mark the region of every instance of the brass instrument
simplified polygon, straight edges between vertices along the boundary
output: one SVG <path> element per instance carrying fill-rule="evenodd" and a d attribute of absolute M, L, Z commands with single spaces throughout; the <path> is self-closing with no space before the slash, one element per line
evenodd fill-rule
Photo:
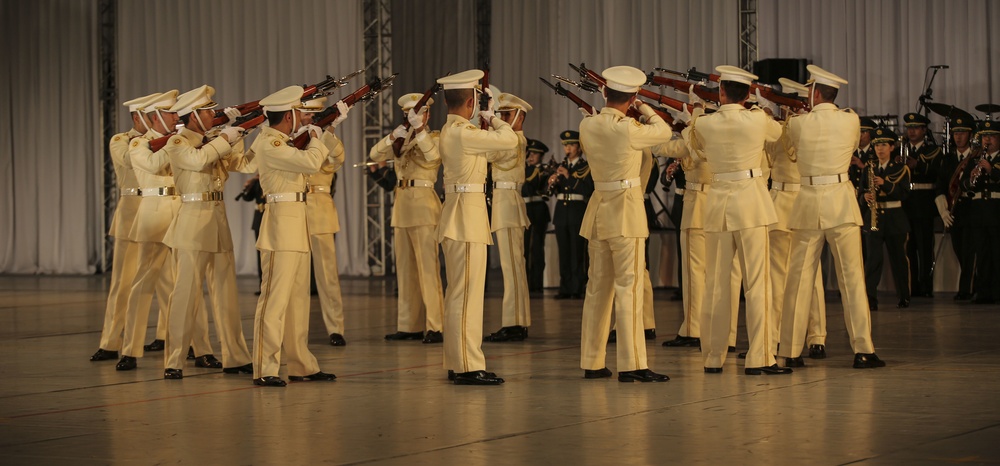
<path fill-rule="evenodd" d="M 873 198 L 867 202 L 870 212 L 870 231 L 878 231 L 877 220 L 878 222 L 878 210 L 877 193 L 878 189 L 875 185 L 875 166 L 873 162 L 869 160 L 867 169 L 868 177 L 868 192 Z"/>

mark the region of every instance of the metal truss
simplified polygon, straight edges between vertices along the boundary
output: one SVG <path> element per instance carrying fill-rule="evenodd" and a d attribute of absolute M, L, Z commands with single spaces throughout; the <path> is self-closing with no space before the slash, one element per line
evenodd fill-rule
<path fill-rule="evenodd" d="M 99 0 L 98 5 L 99 25 L 98 30 L 99 94 L 101 113 L 100 113 L 103 142 L 103 209 L 102 228 L 98 235 L 101 239 L 99 271 L 108 271 L 112 265 L 113 238 L 107 235 L 118 201 L 118 186 L 108 143 L 116 133 L 118 105 L 117 86 L 117 0 Z"/>
<path fill-rule="evenodd" d="M 389 223 L 387 219 L 392 194 L 381 189 L 370 177 L 366 177 L 366 216 L 364 226 L 368 264 L 372 275 L 379 276 L 394 273 L 392 261 L 392 235 L 387 234 L 386 227 Z M 365 67 L 367 80 L 386 77 L 392 74 L 392 20 L 390 0 L 363 0 Z M 378 95 L 376 99 L 363 107 L 365 154 L 386 134 L 392 129 L 393 95 L 391 88 Z"/>
<path fill-rule="evenodd" d="M 739 0 L 739 39 L 740 43 L 739 48 L 739 65 L 743 70 L 752 71 L 753 65 L 758 59 L 757 1 L 758 0 Z"/>

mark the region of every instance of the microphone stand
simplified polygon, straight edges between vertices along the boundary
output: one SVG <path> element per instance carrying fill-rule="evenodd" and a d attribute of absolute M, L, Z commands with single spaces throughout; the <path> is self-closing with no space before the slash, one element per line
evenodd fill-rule
<path fill-rule="evenodd" d="M 918 97 L 918 106 L 916 112 L 921 113 L 926 117 L 930 114 L 930 110 L 926 105 L 927 100 L 933 100 L 932 97 L 933 90 L 932 85 L 937 73 L 941 68 L 933 66 L 929 66 L 925 72 L 925 82 L 926 84 L 924 92 Z M 927 133 L 932 143 L 937 144 L 933 133 L 929 128 Z M 928 81 L 927 72 L 931 70 L 933 70 Z"/>

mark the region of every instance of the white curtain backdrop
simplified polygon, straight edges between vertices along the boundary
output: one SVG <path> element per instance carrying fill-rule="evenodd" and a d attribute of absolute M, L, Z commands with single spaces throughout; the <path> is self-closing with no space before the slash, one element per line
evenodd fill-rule
<path fill-rule="evenodd" d="M 0 7 L 0 33 L 4 46 L 4 65 L 0 71 L 0 272 L 29 274 L 40 273 L 84 274 L 94 272 L 99 259 L 102 234 L 101 140 L 98 108 L 97 53 L 97 3 L 68 0 L 39 0 L 30 2 L 4 1 Z"/>
<path fill-rule="evenodd" d="M 837 103 L 853 108 L 860 114 L 903 114 L 917 110 L 917 97 L 923 93 L 925 72 L 930 65 L 950 65 L 949 69 L 939 72 L 933 84 L 934 101 L 955 105 L 980 118 L 985 116 L 973 110 L 976 105 L 1000 100 L 1000 47 L 997 43 L 997 28 L 1000 23 L 1000 2 L 993 0 L 760 0 L 758 4 L 759 58 L 804 58 L 847 79 L 851 83 L 842 90 Z M 941 117 L 932 115 L 937 130 L 942 130 Z"/>
<path fill-rule="evenodd" d="M 327 74 L 341 76 L 363 67 L 363 34 L 361 2 L 357 0 L 294 0 L 278 2 L 262 0 L 233 1 L 217 0 L 179 0 L 148 2 L 119 2 L 119 96 L 122 101 L 138 96 L 175 89 L 183 92 L 205 83 L 216 88 L 216 101 L 225 106 L 256 100 L 289 85 L 313 84 L 324 79 Z M 364 216 L 364 179 L 347 165 L 338 178 L 335 200 L 340 218 L 341 230 L 336 237 L 339 268 L 342 274 L 361 275 L 368 273 L 362 229 Z M 255 239 L 250 227 L 254 204 L 233 200 L 251 176 L 234 173 L 226 185 L 225 196 L 239 274 L 256 274 Z M 355 107 L 337 133 L 345 145 L 348 165 L 364 158 L 361 107 Z M 329 103 L 363 85 L 363 77 L 359 76 L 329 99 Z M 128 125 L 127 112 L 121 111 L 119 120 L 122 129 Z"/>

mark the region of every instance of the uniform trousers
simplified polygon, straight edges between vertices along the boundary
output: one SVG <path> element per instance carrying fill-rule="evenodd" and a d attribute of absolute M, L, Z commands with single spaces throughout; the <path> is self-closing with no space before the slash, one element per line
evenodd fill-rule
<path fill-rule="evenodd" d="M 934 217 L 915 217 L 910 217 L 910 238 L 907 244 L 907 250 L 913 294 L 920 296 L 933 292 L 933 273 L 935 236 L 934 231 Z M 929 209 L 934 209 L 934 205 L 930 205 Z"/>
<path fill-rule="evenodd" d="M 207 280 L 217 337 L 220 341 L 223 366 L 229 368 L 242 366 L 250 363 L 251 357 L 244 335 L 238 303 L 233 251 L 215 252 L 173 249 L 173 257 L 176 273 L 175 286 L 170 300 L 169 315 L 169 329 L 166 341 L 165 368 L 181 369 L 186 355 L 186 342 L 192 334 L 196 319 L 194 312 L 197 303 L 203 301 L 203 284 Z"/>
<path fill-rule="evenodd" d="M 642 319 L 645 288 L 643 280 L 645 272 L 644 245 L 645 237 L 617 237 L 604 240 L 589 240 L 590 267 L 582 318 L 581 349 L 581 369 L 596 370 L 606 367 L 606 349 L 612 311 L 614 311 L 617 334 L 617 368 L 618 372 L 648 369 Z M 592 236 L 596 237 L 596 225 Z"/>
<path fill-rule="evenodd" d="M 321 312 L 327 333 L 344 335 L 344 309 L 337 262 L 335 240 L 334 233 L 310 235 L 311 253 L 316 285 L 319 297 Z"/>
<path fill-rule="evenodd" d="M 310 308 L 309 275 L 310 256 L 308 252 L 261 250 L 263 274 L 261 294 L 256 307 L 254 326 L 253 357 L 254 378 L 278 376 L 282 353 L 284 349 L 288 374 L 292 376 L 308 376 L 320 371 L 317 360 L 308 348 L 309 312 Z"/>
<path fill-rule="evenodd" d="M 524 227 L 517 228 L 502 228 L 496 231 L 497 243 L 503 277 L 504 291 L 502 303 L 502 327 L 519 326 L 531 326 L 529 302 L 530 298 L 528 288 L 524 255 Z"/>
<path fill-rule="evenodd" d="M 966 295 L 971 294 L 974 274 L 975 262 L 975 253 L 972 247 L 974 241 L 971 228 L 966 225 L 953 225 L 949 230 L 949 234 L 954 252 L 958 260 L 960 267 L 959 283 L 958 292 Z"/>
<path fill-rule="evenodd" d="M 875 353 L 871 337 L 870 315 L 865 288 L 863 263 L 861 255 L 861 239 L 860 228 L 854 224 L 843 224 L 826 230 L 793 230 L 788 276 L 783 305 L 792 312 L 783 312 L 780 333 L 779 355 L 785 357 L 799 357 L 802 353 L 808 321 L 808 314 L 812 306 L 815 278 L 821 258 L 824 242 L 828 243 L 834 261 L 843 303 L 845 322 L 854 353 Z"/>
<path fill-rule="evenodd" d="M 167 340 L 167 322 L 170 304 L 170 297 L 173 291 L 175 275 L 174 261 L 170 257 L 170 249 L 161 242 L 137 242 L 137 275 L 129 293 L 125 323 L 123 347 L 123 356 L 142 357 L 144 353 L 143 344 L 146 333 L 148 317 L 154 291 L 158 296 L 159 313 L 157 339 Z M 208 335 L 207 314 L 204 310 L 204 300 L 200 297 L 194 302 L 192 310 L 194 326 L 189 334 L 189 342 L 197 356 L 212 354 L 211 344 Z M 163 333 L 161 338 L 160 327 Z"/>
<path fill-rule="evenodd" d="M 137 271 L 137 260 L 138 248 L 137 243 L 124 238 L 115 238 L 114 243 L 110 287 L 107 301 L 103 328 L 100 341 L 99 348 L 109 351 L 118 351 L 122 350 L 124 328 L 129 292 Z"/>
<path fill-rule="evenodd" d="M 654 297 L 652 284 L 648 269 L 646 268 L 642 277 L 643 283 L 642 315 L 643 325 L 643 329 L 655 329 L 655 324 Z M 612 330 L 617 330 L 616 318 L 611 322 Z"/>
<path fill-rule="evenodd" d="M 438 253 L 439 247 L 435 237 L 436 225 L 425 225 L 412 227 L 394 227 L 394 246 L 398 292 L 397 331 L 404 332 L 441 331 L 443 327 L 444 300 L 441 281 L 439 257 Z"/>
<path fill-rule="evenodd" d="M 482 347 L 484 291 L 486 271 L 487 244 L 483 243 L 473 243 L 444 238 L 441 244 L 445 258 L 448 287 L 445 292 L 444 313 L 444 368 L 460 373 L 485 370 L 486 366 Z"/>
<path fill-rule="evenodd" d="M 869 303 L 878 305 L 877 290 L 883 274 L 884 260 L 883 246 L 889 256 L 890 266 L 897 295 L 900 299 L 910 299 L 910 288 L 909 265 L 906 253 L 907 233 L 889 234 L 879 231 L 870 231 L 865 234 L 868 255 L 865 266 L 866 287 Z"/>
<path fill-rule="evenodd" d="M 775 327 L 772 333 L 771 348 L 772 354 L 777 354 L 777 347 L 779 342 L 782 317 L 784 310 L 784 293 L 787 285 L 788 273 L 788 265 L 790 261 L 792 232 L 772 229 L 768 234 L 769 238 L 773 309 L 771 321 Z M 814 292 L 808 314 L 807 335 L 807 344 L 812 345 L 825 345 L 826 333 L 826 318 L 825 291 L 822 280 L 821 263 L 817 262 L 816 266 L 817 270 L 813 288 Z"/>
<path fill-rule="evenodd" d="M 678 332 L 679 336 L 694 338 L 700 338 L 702 316 L 705 307 L 710 301 L 713 291 L 706 289 L 706 238 L 704 229 L 689 228 L 680 231 L 681 255 L 681 280 L 683 319 Z M 738 314 L 734 312 L 731 317 L 730 331 L 728 341 L 728 346 L 736 346 Z M 739 267 L 731 267 L 731 284 L 736 287 L 740 286 L 742 279 L 742 273 Z M 734 294 L 731 298 L 733 308 L 739 308 L 739 294 Z"/>
<path fill-rule="evenodd" d="M 974 287 L 977 300 L 986 301 L 1000 299 L 1000 260 L 1000 247 L 995 243 L 1000 235 L 1000 227 L 993 225 L 978 225 L 971 228 L 973 241 L 972 247 L 975 254 L 975 272 Z M 975 202 L 994 202 L 976 200 Z"/>
<path fill-rule="evenodd" d="M 526 202 L 526 209 L 530 224 L 524 233 L 524 248 L 529 291 L 542 291 L 544 287 L 545 252 L 545 240 L 550 219 L 547 204 L 541 201 Z"/>
<path fill-rule="evenodd" d="M 707 275 L 706 286 L 709 304 L 702 316 L 702 330 L 701 343 L 705 368 L 721 368 L 728 352 L 727 343 L 733 328 L 733 314 L 738 313 L 738 305 L 734 307 L 734 295 L 738 296 L 739 288 L 734 284 L 732 268 L 739 268 L 742 273 L 746 302 L 746 317 L 749 345 L 745 365 L 750 368 L 771 366 L 775 363 L 774 356 L 768 347 L 774 327 L 771 322 L 771 288 L 768 263 L 769 257 L 766 225 L 733 231 L 706 232 L 706 263 L 712 272 Z"/>

